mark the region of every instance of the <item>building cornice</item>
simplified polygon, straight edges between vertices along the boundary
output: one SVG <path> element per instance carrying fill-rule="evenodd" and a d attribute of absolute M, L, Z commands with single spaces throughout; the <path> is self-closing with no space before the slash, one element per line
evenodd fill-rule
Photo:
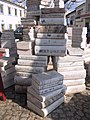
<path fill-rule="evenodd" d="M 23 9 L 25 9 L 25 7 L 19 5 L 10 1 L 6 0 L 0 0 L 1 1 L 5 3 L 8 3 L 15 6 L 19 7 Z"/>
<path fill-rule="evenodd" d="M 82 18 L 90 18 L 90 12 L 86 12 L 88 13 L 85 13 L 79 16 Z"/>

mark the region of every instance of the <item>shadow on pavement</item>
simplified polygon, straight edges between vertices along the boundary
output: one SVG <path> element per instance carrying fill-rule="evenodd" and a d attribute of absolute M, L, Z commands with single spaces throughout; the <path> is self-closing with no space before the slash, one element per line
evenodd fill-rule
<path fill-rule="evenodd" d="M 34 120 L 90 120 L 90 90 L 88 90 L 84 91 L 84 92 L 71 95 L 68 95 L 66 98 L 65 102 L 52 112 L 45 118 L 40 117 L 39 119 L 39 116 L 36 114 L 32 112 L 34 111 L 29 110 L 29 111 L 33 113 L 33 116 L 36 116 Z M 24 94 L 16 94 L 14 91 L 14 86 L 13 86 L 9 88 L 5 91 L 7 98 L 8 99 L 12 100 L 12 102 L 16 103 L 20 106 L 21 106 L 26 109 L 28 110 L 28 109 L 26 106 L 26 95 Z M 31 118 L 30 120 L 32 120 Z"/>

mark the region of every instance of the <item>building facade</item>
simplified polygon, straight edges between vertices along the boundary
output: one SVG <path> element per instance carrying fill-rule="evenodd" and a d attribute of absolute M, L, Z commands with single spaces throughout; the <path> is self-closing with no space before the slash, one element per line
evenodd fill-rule
<path fill-rule="evenodd" d="M 85 20 L 85 25 L 88 29 L 90 32 L 90 0 L 86 0 L 86 4 L 85 5 L 86 9 L 85 10 L 85 14 L 84 12 L 81 16 L 81 18 Z"/>
<path fill-rule="evenodd" d="M 0 0 L 0 29 L 1 33 L 4 29 L 11 29 L 15 30 L 17 27 L 17 26 L 21 24 L 21 17 L 24 17 L 25 15 L 25 8 L 16 4 L 6 0 Z"/>
<path fill-rule="evenodd" d="M 76 10 L 73 11 L 66 15 L 67 25 L 71 27 L 74 26 L 75 26 L 75 22 Z"/>
<path fill-rule="evenodd" d="M 76 8 L 75 10 L 66 15 L 67 21 L 69 19 L 68 25 L 70 26 L 81 27 L 85 27 L 85 19 L 81 18 L 81 16 L 85 13 L 86 7 L 85 1 L 84 3 L 83 3 L 77 7 Z"/>
<path fill-rule="evenodd" d="M 75 19 L 76 27 L 85 27 L 85 20 L 81 18 L 81 16 L 84 12 L 85 14 L 86 7 L 86 3 L 83 3 L 77 7 L 76 8 L 76 15 Z"/>

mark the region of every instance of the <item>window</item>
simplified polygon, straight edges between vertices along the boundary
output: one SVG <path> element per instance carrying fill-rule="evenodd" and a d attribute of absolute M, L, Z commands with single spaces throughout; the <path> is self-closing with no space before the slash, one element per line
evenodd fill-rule
<path fill-rule="evenodd" d="M 90 12 L 90 4 L 88 4 L 88 12 Z"/>
<path fill-rule="evenodd" d="M 17 23 L 16 26 L 15 24 L 16 28 L 18 27 Z"/>
<path fill-rule="evenodd" d="M 8 12 L 9 16 L 11 13 L 11 9 L 12 8 L 8 7 Z"/>
<path fill-rule="evenodd" d="M 15 9 L 15 16 L 17 16 L 17 9 Z"/>
<path fill-rule="evenodd" d="M 4 30 L 4 24 L 1 24 L 1 28 L 3 32 Z"/>
<path fill-rule="evenodd" d="M 26 11 L 24 9 L 24 17 L 26 17 Z"/>
<path fill-rule="evenodd" d="M 79 9 L 81 10 L 78 10 L 77 15 L 78 16 L 79 16 L 83 13 L 83 9 Z"/>
<path fill-rule="evenodd" d="M 0 4 L 0 13 L 3 13 L 3 6 L 4 5 Z"/>
<path fill-rule="evenodd" d="M 71 16 L 71 19 L 74 20 L 75 16 L 73 16 L 75 15 Z"/>
<path fill-rule="evenodd" d="M 20 9 L 20 16 L 22 16 L 22 11 Z"/>
<path fill-rule="evenodd" d="M 73 25 L 73 20 L 70 20 L 70 25 Z"/>
<path fill-rule="evenodd" d="M 9 28 L 11 31 L 12 27 L 12 24 L 9 24 Z"/>

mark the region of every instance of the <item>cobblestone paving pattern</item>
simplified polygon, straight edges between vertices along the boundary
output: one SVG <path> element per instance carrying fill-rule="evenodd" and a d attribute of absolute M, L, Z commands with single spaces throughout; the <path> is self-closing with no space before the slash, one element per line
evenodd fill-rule
<path fill-rule="evenodd" d="M 0 100 L 0 120 L 90 120 L 90 88 L 89 90 L 90 86 L 88 83 L 88 90 L 87 88 L 84 92 L 75 94 L 74 95 L 70 95 L 66 97 L 66 102 L 61 105 L 47 116 L 46 118 L 43 118 L 39 116 L 32 111 L 27 109 L 26 105 L 26 101 L 25 100 L 26 96 L 23 94 L 16 94 L 14 91 L 14 86 L 10 88 L 5 91 L 7 96 L 7 98 L 6 102 L 4 102 Z"/>

